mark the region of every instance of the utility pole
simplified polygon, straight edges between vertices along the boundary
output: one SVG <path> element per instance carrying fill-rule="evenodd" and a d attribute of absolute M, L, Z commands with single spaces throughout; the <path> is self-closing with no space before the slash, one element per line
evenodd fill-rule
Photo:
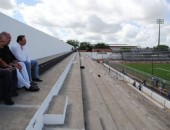
<path fill-rule="evenodd" d="M 157 24 L 159 24 L 159 28 L 158 39 L 158 47 L 160 44 L 160 24 L 164 24 L 164 19 L 157 19 Z"/>

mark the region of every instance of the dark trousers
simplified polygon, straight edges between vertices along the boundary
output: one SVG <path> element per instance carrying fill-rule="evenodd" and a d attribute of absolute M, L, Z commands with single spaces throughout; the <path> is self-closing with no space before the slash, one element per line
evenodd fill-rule
<path fill-rule="evenodd" d="M 1 82 L 2 98 L 2 99 L 6 100 L 4 99 L 10 99 L 11 97 L 11 96 L 13 89 L 13 76 L 12 72 L 8 70 L 0 69 L 0 76 Z"/>
<path fill-rule="evenodd" d="M 18 78 L 17 77 L 17 73 L 16 69 L 14 70 L 12 70 L 12 84 L 13 88 L 12 86 L 13 90 L 12 92 L 16 93 L 14 92 L 16 92 L 18 87 L 17 86 Z"/>

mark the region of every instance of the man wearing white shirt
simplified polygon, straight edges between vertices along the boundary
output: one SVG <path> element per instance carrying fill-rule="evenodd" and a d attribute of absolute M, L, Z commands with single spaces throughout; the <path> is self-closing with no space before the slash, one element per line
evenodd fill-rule
<path fill-rule="evenodd" d="M 11 49 L 11 50 L 13 54 L 17 59 L 18 60 L 25 63 L 29 77 L 30 82 L 32 82 L 32 80 L 35 81 L 42 82 L 41 78 L 40 80 L 39 77 L 39 69 L 37 61 L 35 60 L 30 59 L 30 58 L 27 52 L 24 47 L 26 44 L 26 39 L 24 35 L 19 35 L 17 38 L 17 43 L 13 44 L 10 49 Z M 34 71 L 31 71 L 32 70 Z"/>
<path fill-rule="evenodd" d="M 8 46 L 9 45 L 11 40 L 11 36 L 10 34 L 6 32 L 2 32 L 2 34 L 5 38 L 5 43 L 1 49 L 1 56 L 0 56 L 3 61 L 10 66 L 14 67 L 15 68 L 16 68 L 17 77 L 16 86 L 15 90 L 13 92 L 13 96 L 17 96 L 19 94 L 16 91 L 17 87 L 19 88 L 23 88 L 22 87 L 26 88 L 26 90 L 35 92 L 40 90 L 39 89 L 38 86 L 32 83 L 30 83 L 29 78 L 25 64 L 22 62 L 18 62 L 15 56 L 13 55 Z"/>

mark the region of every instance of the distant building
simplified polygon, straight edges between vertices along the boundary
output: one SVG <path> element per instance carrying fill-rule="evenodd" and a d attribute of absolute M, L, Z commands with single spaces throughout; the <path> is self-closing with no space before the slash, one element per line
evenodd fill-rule
<path fill-rule="evenodd" d="M 101 48 L 96 48 L 91 51 L 94 52 L 101 53 L 114 52 L 120 52 L 120 50 L 124 48 L 133 50 L 139 47 L 135 46 L 129 46 L 126 44 L 109 44 L 110 48 L 105 49 Z M 80 52 L 87 52 L 87 50 L 80 50 Z"/>
<path fill-rule="evenodd" d="M 87 52 L 87 50 L 78 50 L 81 52 Z"/>
<path fill-rule="evenodd" d="M 103 49 L 97 48 L 99 49 L 93 49 L 92 52 L 104 53 L 108 52 L 112 52 L 112 50 L 110 49 Z"/>
<path fill-rule="evenodd" d="M 132 49 L 132 50 L 137 48 L 137 46 L 129 46 L 126 44 L 111 44 L 109 45 L 111 50 L 113 51 L 111 52 L 118 52 L 122 49 L 124 48 L 131 49 Z"/>

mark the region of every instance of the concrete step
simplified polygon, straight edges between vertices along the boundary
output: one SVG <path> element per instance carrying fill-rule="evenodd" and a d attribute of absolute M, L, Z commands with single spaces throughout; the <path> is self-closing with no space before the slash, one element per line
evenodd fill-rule
<path fill-rule="evenodd" d="M 47 125 L 59 125 L 64 124 L 66 112 L 67 107 L 68 103 L 68 96 L 62 95 L 57 95 L 59 96 L 54 96 L 51 102 L 50 103 L 48 110 L 45 112 L 44 117 L 44 124 Z"/>
<path fill-rule="evenodd" d="M 99 118 L 98 113 L 95 111 L 88 111 L 88 115 L 87 126 L 88 128 L 86 129 L 91 130 L 103 130 L 103 128 L 101 124 L 101 122 Z"/>
<path fill-rule="evenodd" d="M 62 87 L 60 91 L 59 90 L 59 95 L 68 95 L 69 99 L 69 104 L 67 108 L 67 111 L 65 121 L 63 125 L 44 125 L 43 130 L 84 130 L 84 115 L 83 110 L 82 93 L 81 79 L 80 70 L 80 66 L 79 57 L 77 54 L 77 56 L 74 63 L 73 62 L 72 67 L 69 72 L 65 81 L 64 82 Z"/>
<path fill-rule="evenodd" d="M 42 130 L 85 130 L 83 129 L 77 129 L 65 128 L 51 128 L 47 127 L 49 128 L 46 127 L 46 128 Z"/>

